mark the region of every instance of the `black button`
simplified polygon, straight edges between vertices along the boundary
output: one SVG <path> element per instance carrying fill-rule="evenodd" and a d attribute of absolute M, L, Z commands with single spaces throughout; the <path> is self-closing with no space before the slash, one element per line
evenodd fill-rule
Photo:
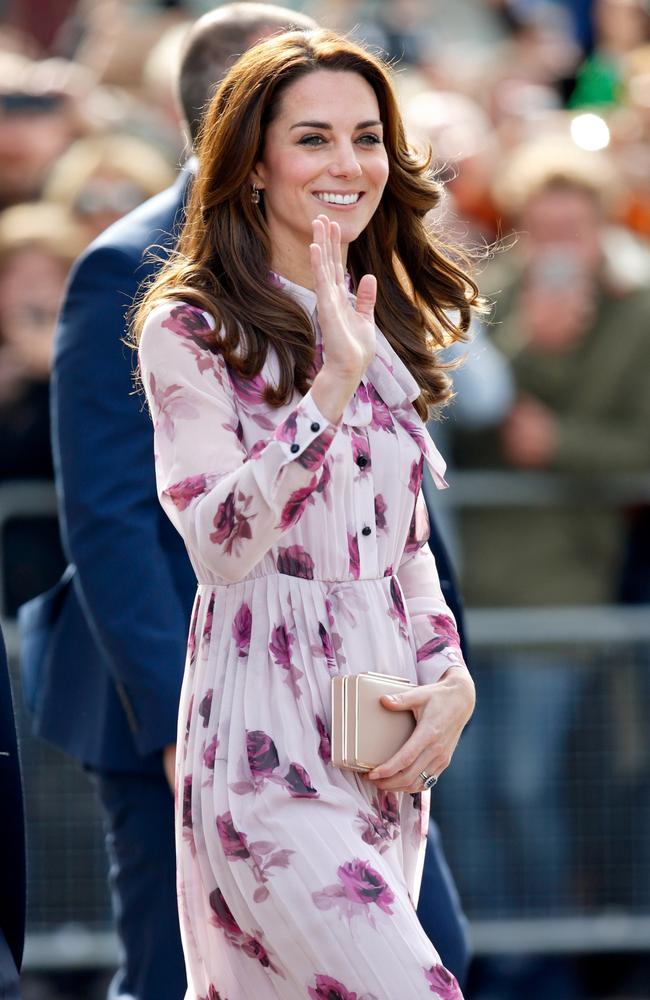
<path fill-rule="evenodd" d="M 294 443 L 290 446 L 290 451 L 293 453 L 299 452 L 300 448 L 299 444 L 295 443 Z"/>
<path fill-rule="evenodd" d="M 360 469 L 365 468 L 368 463 L 368 459 L 365 455 L 361 454 L 357 457 L 356 463 Z"/>
<path fill-rule="evenodd" d="M 367 536 L 371 534 L 371 529 L 369 526 L 365 526 L 362 530 L 362 535 Z"/>
<path fill-rule="evenodd" d="M 317 422 L 313 422 L 311 425 L 311 431 L 315 433 L 319 431 L 320 429 L 320 424 Z"/>

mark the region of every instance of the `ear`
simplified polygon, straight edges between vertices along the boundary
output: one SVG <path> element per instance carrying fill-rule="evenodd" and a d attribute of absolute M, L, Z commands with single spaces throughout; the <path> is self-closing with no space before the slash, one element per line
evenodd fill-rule
<path fill-rule="evenodd" d="M 263 163 L 260 160 L 255 166 L 248 177 L 251 185 L 255 185 L 259 190 L 263 190 L 265 186 L 265 181 L 266 171 Z"/>

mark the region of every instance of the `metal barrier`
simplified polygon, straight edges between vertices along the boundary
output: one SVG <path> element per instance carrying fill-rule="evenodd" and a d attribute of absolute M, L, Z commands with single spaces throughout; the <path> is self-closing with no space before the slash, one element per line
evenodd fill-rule
<path fill-rule="evenodd" d="M 568 878 L 562 892 L 544 892 L 551 871 L 530 872 L 519 829 L 512 826 L 498 768 L 484 780 L 472 770 L 480 727 L 474 720 L 455 754 L 454 763 L 434 791 L 433 806 L 470 920 L 476 954 L 503 952 L 569 952 L 647 950 L 650 939 L 650 742 L 646 722 L 650 700 L 650 616 L 646 607 L 556 608 L 470 611 L 468 626 L 489 723 L 486 741 L 498 749 L 505 723 L 508 671 L 514 679 L 531 663 L 541 676 L 570 678 L 572 684 L 560 749 L 562 765 L 552 786 L 562 834 Z M 29 880 L 28 931 L 25 960 L 26 969 L 103 967 L 114 965 L 118 949 L 112 932 L 101 822 L 90 783 L 80 769 L 61 754 L 32 738 L 19 695 L 16 623 L 3 620 L 14 686 L 23 765 L 28 831 Z M 454 487 L 472 503 L 482 482 L 492 503 L 498 502 L 498 488 L 509 496 L 541 498 L 539 477 L 508 477 L 509 481 L 454 475 Z M 0 527 L 16 510 L 42 513 L 53 500 L 53 490 L 29 497 L 22 487 L 12 493 L 0 489 Z M 610 490 L 612 503 L 650 495 L 650 480 L 642 476 Z M 509 865 L 509 889 L 486 873 L 490 845 L 496 843 Z M 538 704 L 548 733 L 547 754 L 556 753 L 557 719 Z M 548 478 L 545 503 L 566 495 L 566 485 Z M 535 832 L 528 818 L 523 843 Z M 480 794 L 471 784 L 483 780 Z"/>

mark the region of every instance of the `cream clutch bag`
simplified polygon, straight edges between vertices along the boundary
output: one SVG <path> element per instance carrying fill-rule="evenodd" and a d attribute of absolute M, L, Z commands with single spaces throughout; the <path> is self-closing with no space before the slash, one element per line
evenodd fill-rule
<path fill-rule="evenodd" d="M 413 683 L 405 679 L 369 672 L 354 675 L 336 676 L 331 681 L 332 709 L 332 727 L 331 736 L 332 764 L 337 767 L 362 772 L 366 772 L 383 763 L 402 747 L 415 729 L 415 718 L 412 712 L 392 712 L 380 703 L 381 696 L 412 689 Z"/>

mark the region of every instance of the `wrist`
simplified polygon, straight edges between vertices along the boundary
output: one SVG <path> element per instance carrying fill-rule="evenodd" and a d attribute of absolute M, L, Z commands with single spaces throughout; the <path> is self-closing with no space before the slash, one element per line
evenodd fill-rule
<path fill-rule="evenodd" d="M 359 377 L 355 374 L 344 374 L 323 365 L 312 383 L 311 393 L 316 405 L 323 415 L 333 424 L 338 423 L 347 404 L 357 388 L 359 383 Z"/>

